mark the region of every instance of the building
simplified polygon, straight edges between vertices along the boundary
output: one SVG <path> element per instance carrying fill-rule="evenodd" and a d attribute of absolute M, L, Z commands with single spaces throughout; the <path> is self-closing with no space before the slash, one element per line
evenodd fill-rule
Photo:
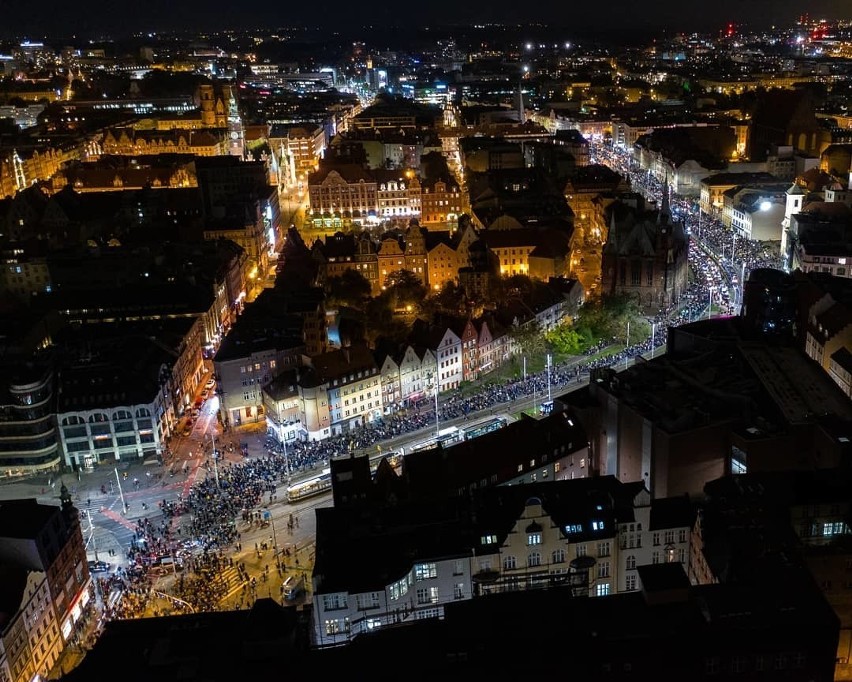
<path fill-rule="evenodd" d="M 571 428 L 563 418 L 537 426 L 523 422 L 439 453 L 425 451 L 405 456 L 400 480 L 384 480 L 395 475 L 389 468 L 379 469 L 374 483 L 365 478 L 361 469 L 368 464 L 367 458 L 332 460 L 332 474 L 336 508 L 318 510 L 317 561 L 314 570 L 314 642 L 319 645 L 348 642 L 364 633 L 394 625 L 444 617 L 450 603 L 494 598 L 497 594 L 563 588 L 575 597 L 604 597 L 648 588 L 639 578 L 641 568 L 658 564 L 679 565 L 687 587 L 716 581 L 708 572 L 700 549 L 702 548 L 698 510 L 686 497 L 652 501 L 640 483 L 620 484 L 614 478 L 568 479 L 568 467 L 560 468 L 581 453 L 564 444 L 548 457 L 540 451 L 549 449 L 545 434 Z M 478 440 L 517 439 L 506 430 L 515 426 L 529 438 L 528 455 L 500 456 Z M 370 546 L 357 572 L 337 570 L 335 560 L 355 546 Z M 526 470 L 528 456 L 545 464 L 537 464 L 538 482 L 529 482 L 511 472 L 510 459 Z M 395 497 L 394 516 L 384 514 L 383 494 Z M 357 528 L 369 523 L 373 533 L 368 537 Z M 450 479 L 439 483 L 435 477 L 441 472 Z M 465 478 L 478 479 L 465 486 L 460 484 Z M 536 472 L 527 473 L 526 479 L 536 480 Z M 460 486 L 455 493 L 448 489 L 454 484 Z"/>
<path fill-rule="evenodd" d="M 292 125 L 274 125 L 269 133 L 268 140 L 271 149 L 276 155 L 279 167 L 283 169 L 292 164 L 293 181 L 287 184 L 304 186 L 307 182 L 308 175 L 318 169 L 326 148 L 326 136 L 322 126 L 314 124 L 294 124 Z"/>
<path fill-rule="evenodd" d="M 131 127 L 107 129 L 102 141 L 102 150 L 105 155 L 140 156 L 167 154 L 189 154 L 197 156 L 220 156 L 228 153 L 228 141 L 225 132 L 213 129 L 191 130 L 176 129 L 170 130 L 137 130 Z"/>
<path fill-rule="evenodd" d="M 62 361 L 57 377 L 59 389 L 55 408 L 64 463 L 75 470 L 82 468 L 89 470 L 100 464 L 160 456 L 177 421 L 168 384 L 168 374 L 174 363 L 174 355 L 144 337 L 123 337 L 108 343 L 100 343 Z"/>
<path fill-rule="evenodd" d="M 777 177 L 765 172 L 733 172 L 731 173 L 718 173 L 705 178 L 700 181 L 700 187 L 699 204 L 702 213 L 718 215 L 722 213 L 724 205 L 724 193 L 735 188 L 746 188 L 759 189 L 765 186 L 775 186 L 780 181 Z"/>
<path fill-rule="evenodd" d="M 56 664 L 63 649 L 69 645 L 84 612 L 94 597 L 77 510 L 73 507 L 67 488 L 63 485 L 61 491 L 61 507 L 41 504 L 34 499 L 4 500 L 0 505 L 0 561 L 2 565 L 4 597 L 11 606 L 0 620 L 0 668 L 10 682 L 27 682 L 46 678 Z"/>
<path fill-rule="evenodd" d="M 688 238 L 681 223 L 673 221 L 669 210 L 667 190 L 663 195 L 663 202 L 659 210 L 645 210 L 643 206 L 635 208 L 619 201 L 611 207 L 610 226 L 602 253 L 602 272 L 601 291 L 607 294 L 621 294 L 635 297 L 640 306 L 647 310 L 661 310 L 675 303 L 686 290 L 688 273 Z"/>
<path fill-rule="evenodd" d="M 299 374 L 299 392 L 303 414 L 303 439 L 318 440 L 353 431 L 381 416 L 383 412 L 381 378 L 380 370 L 370 350 L 364 345 L 353 345 L 312 356 Z"/>
<path fill-rule="evenodd" d="M 729 474 L 784 470 L 806 471 L 837 466 L 850 455 L 848 433 L 852 428 L 852 405 L 825 372 L 798 349 L 749 329 L 749 320 L 756 314 L 747 295 L 745 317 L 703 321 L 671 329 L 665 357 L 638 364 L 618 373 L 610 369 L 594 372 L 588 388 L 557 398 L 584 426 L 589 435 L 593 468 L 603 474 L 616 476 L 621 480 L 643 480 L 653 496 L 700 495 L 705 480 Z"/>
<path fill-rule="evenodd" d="M 705 487 L 706 501 L 704 514 L 706 551 L 714 569 L 729 580 L 750 583 L 759 582 L 766 571 L 776 572 L 792 565 L 810 577 L 840 620 L 840 634 L 836 656 L 835 679 L 846 679 L 850 673 L 852 646 L 852 615 L 846 595 L 848 566 L 852 556 L 849 546 L 850 529 L 848 522 L 850 483 L 848 472 L 843 468 L 806 472 L 777 471 L 757 473 L 709 481 Z M 761 557 L 761 545 L 768 540 L 774 546 L 770 556 Z"/>
<path fill-rule="evenodd" d="M 3 366 L 3 398 L 0 407 L 0 441 L 1 447 L 0 466 L 3 476 L 9 477 L 30 475 L 56 470 L 61 463 L 61 453 L 55 418 L 56 380 L 52 359 L 48 357 L 33 357 L 28 354 L 16 357 L 9 354 Z M 18 318 L 18 324 L 24 321 Z"/>
<path fill-rule="evenodd" d="M 369 172 L 355 165 L 345 165 L 318 171 L 308 176 L 308 183 L 310 219 L 315 227 L 334 228 L 338 229 L 355 225 L 365 225 L 371 218 L 374 222 L 377 218 L 378 200 L 378 184 Z"/>
<path fill-rule="evenodd" d="M 304 353 L 319 352 L 325 347 L 316 336 L 324 333 L 325 315 L 319 291 L 284 291 L 276 288 L 264 290 L 255 302 L 246 309 L 224 340 L 213 358 L 214 371 L 220 402 L 220 414 L 223 424 L 236 426 L 246 422 L 257 421 L 264 415 L 264 399 L 263 388 L 281 374 L 302 364 Z M 323 325 L 321 329 L 315 329 L 318 323 Z"/>
<path fill-rule="evenodd" d="M 594 199 L 602 195 L 630 191 L 630 184 L 628 180 L 608 167 L 600 164 L 578 164 L 569 177 L 564 189 L 565 198 L 574 216 L 574 232 L 572 236 L 572 243 L 576 249 L 586 243 L 600 243 L 605 235 L 594 225 Z"/>
<path fill-rule="evenodd" d="M 737 236 L 744 237 L 751 240 L 780 242 L 782 238 L 782 225 L 786 209 L 786 189 L 782 184 L 773 188 L 767 187 L 762 189 L 744 188 L 736 188 L 725 193 L 722 221 L 735 232 Z M 730 215 L 730 220 L 725 219 Z"/>
<path fill-rule="evenodd" d="M 463 193 L 456 182 L 439 179 L 431 182 L 426 180 L 421 181 L 420 212 L 420 221 L 424 226 L 450 224 L 456 224 L 460 215 L 466 211 L 465 198 Z"/>

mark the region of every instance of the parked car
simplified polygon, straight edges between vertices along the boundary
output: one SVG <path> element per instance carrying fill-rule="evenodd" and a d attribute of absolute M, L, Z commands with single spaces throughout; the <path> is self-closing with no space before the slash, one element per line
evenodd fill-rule
<path fill-rule="evenodd" d="M 111 568 L 111 564 L 100 560 L 96 561 L 89 561 L 88 565 L 90 573 L 104 572 L 108 572 Z"/>

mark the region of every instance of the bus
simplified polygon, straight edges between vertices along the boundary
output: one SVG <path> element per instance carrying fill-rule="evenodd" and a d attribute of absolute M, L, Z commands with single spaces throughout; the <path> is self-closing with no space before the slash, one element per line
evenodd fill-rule
<path fill-rule="evenodd" d="M 331 490 L 332 485 L 330 472 L 330 468 L 324 468 L 319 474 L 291 484 L 287 489 L 287 501 L 291 503 L 322 494 Z"/>

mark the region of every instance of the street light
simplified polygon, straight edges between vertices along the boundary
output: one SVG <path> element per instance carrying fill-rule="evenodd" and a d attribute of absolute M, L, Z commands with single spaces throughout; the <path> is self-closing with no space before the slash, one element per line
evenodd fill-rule
<path fill-rule="evenodd" d="M 436 437 L 440 434 L 439 421 L 439 405 L 438 401 L 439 385 L 439 370 L 438 357 L 436 353 L 435 358 L 436 366 L 434 382 L 434 386 L 435 410 L 436 432 Z"/>
<path fill-rule="evenodd" d="M 212 454 L 213 461 L 214 465 L 214 472 L 215 480 L 217 488 L 221 487 L 220 486 L 218 471 L 217 456 L 217 452 L 215 446 L 215 434 L 211 432 Z"/>

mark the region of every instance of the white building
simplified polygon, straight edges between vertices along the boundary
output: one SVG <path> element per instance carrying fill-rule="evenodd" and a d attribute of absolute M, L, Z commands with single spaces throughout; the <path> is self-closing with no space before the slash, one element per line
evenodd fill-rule
<path fill-rule="evenodd" d="M 503 492 L 474 501 L 474 521 L 422 520 L 422 527 L 406 521 L 405 507 L 399 508 L 400 528 L 385 520 L 374 524 L 368 539 L 343 519 L 350 517 L 370 518 L 369 512 L 360 509 L 358 515 L 345 508 L 317 510 L 318 558 L 313 577 L 313 626 L 315 646 L 342 644 L 365 632 L 414 620 L 442 617 L 446 603 L 490 594 L 564 585 L 578 596 L 600 597 L 641 589 L 637 566 L 681 562 L 693 585 L 716 582 L 703 558 L 699 515 L 687 496 L 652 501 L 642 482 L 622 484 L 613 477 L 564 480 L 545 487 L 518 485 L 499 487 Z M 358 572 L 347 570 L 339 559 L 350 554 L 358 546 L 362 561 Z M 420 551 L 424 529 L 434 541 L 427 552 Z M 509 522 L 497 509 L 517 509 L 517 516 Z M 438 513 L 435 518 L 461 517 Z M 399 567 L 388 573 L 388 566 Z"/>
<path fill-rule="evenodd" d="M 452 329 L 447 328 L 438 344 L 435 352 L 436 356 L 439 386 L 439 393 L 458 387 L 463 378 L 462 347 L 462 340 Z M 425 365 L 422 370 L 428 374 L 429 370 Z"/>
<path fill-rule="evenodd" d="M 300 373 L 299 390 L 305 439 L 319 440 L 353 430 L 381 416 L 383 412 L 381 377 L 381 372 L 370 350 L 363 344 L 326 352 L 312 357 Z"/>

